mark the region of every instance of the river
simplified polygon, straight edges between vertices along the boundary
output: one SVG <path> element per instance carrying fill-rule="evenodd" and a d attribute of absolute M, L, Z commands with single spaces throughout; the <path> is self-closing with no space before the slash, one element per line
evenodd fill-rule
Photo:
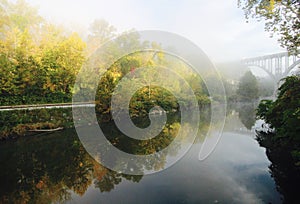
<path fill-rule="evenodd" d="M 199 139 L 197 137 L 188 152 L 177 162 L 172 166 L 157 173 L 146 175 L 128 175 L 109 170 L 94 160 L 86 151 L 78 138 L 75 129 L 67 129 L 59 132 L 47 133 L 0 142 L 0 180 L 0 203 L 7 203 L 95 203 L 282 203 L 282 196 L 276 189 L 276 185 L 269 168 L 271 164 L 266 155 L 266 148 L 260 147 L 255 138 L 255 133 L 252 128 L 255 122 L 253 115 L 254 106 L 250 105 L 228 110 L 225 126 L 220 140 L 214 151 L 203 162 L 198 159 L 200 149 L 203 139 L 200 135 L 207 127 L 205 122 L 199 130 Z M 126 150 L 127 145 L 122 143 L 122 137 L 112 130 L 115 127 L 111 124 L 102 124 L 110 133 L 111 141 L 118 141 L 116 145 Z M 162 168 L 165 163 L 160 161 L 151 164 L 157 168 Z M 178 116 L 174 115 L 171 122 L 174 126 Z M 89 127 L 85 127 L 88 131 Z"/>

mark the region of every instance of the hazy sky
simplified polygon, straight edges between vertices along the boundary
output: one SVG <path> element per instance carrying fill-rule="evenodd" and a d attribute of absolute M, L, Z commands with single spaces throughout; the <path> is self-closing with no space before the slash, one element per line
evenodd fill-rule
<path fill-rule="evenodd" d="M 38 7 L 41 15 L 50 20 L 56 23 L 61 23 L 71 27 L 76 26 L 76 28 L 87 29 L 90 23 L 95 19 L 103 18 L 118 29 L 119 32 L 133 28 L 137 30 L 147 30 L 151 29 L 169 31 L 183 36 L 189 39 L 195 43 L 215 62 L 226 61 L 248 57 L 257 56 L 284 51 L 279 45 L 275 38 L 270 38 L 268 33 L 264 31 L 264 26 L 263 22 L 258 22 L 253 18 L 247 24 L 242 10 L 237 7 L 237 0 L 53 0 L 49 1 L 35 0 L 27 0 L 30 4 Z"/>

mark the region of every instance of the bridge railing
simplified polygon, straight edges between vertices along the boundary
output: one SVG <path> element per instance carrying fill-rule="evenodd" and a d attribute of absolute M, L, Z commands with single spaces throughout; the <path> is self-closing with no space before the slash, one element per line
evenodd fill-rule
<path fill-rule="evenodd" d="M 286 76 L 293 69 L 299 64 L 300 64 L 300 60 L 299 55 L 289 55 L 288 52 L 283 52 L 279 53 L 267 55 L 257 57 L 249 58 L 242 59 L 242 63 L 248 66 L 255 66 L 260 68 L 267 72 L 271 77 L 277 80 L 282 78 Z M 300 49 L 299 52 L 300 54 Z"/>

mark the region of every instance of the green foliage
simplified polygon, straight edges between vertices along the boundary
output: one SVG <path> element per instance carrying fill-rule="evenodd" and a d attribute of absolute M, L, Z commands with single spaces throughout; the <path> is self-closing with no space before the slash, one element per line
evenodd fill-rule
<path fill-rule="evenodd" d="M 164 109 L 164 110 L 169 112 L 173 110 L 178 110 L 179 106 L 175 97 L 170 92 L 163 88 L 159 87 L 152 86 L 143 88 L 134 94 L 131 100 L 130 105 L 130 112 L 131 116 L 145 115 L 145 114 L 149 113 L 150 109 L 154 107 L 155 106 L 159 106 Z"/>
<path fill-rule="evenodd" d="M 66 102 L 71 102 L 72 89 L 76 75 L 85 60 L 84 52 L 85 44 L 76 33 L 65 35 L 64 32 L 46 22 L 37 14 L 37 10 L 31 7 L 24 1 L 18 1 L 14 3 L 3 1 L 0 5 L 1 7 L 0 12 L 1 16 L 5 17 L 0 25 L 1 32 L 0 39 L 0 105 L 28 104 L 33 103 Z"/>
<path fill-rule="evenodd" d="M 22 136 L 29 134 L 28 130 L 43 129 L 55 128 L 60 127 L 68 128 L 73 127 L 73 120 L 72 113 L 70 108 L 60 109 L 52 108 L 54 109 L 45 109 L 25 110 L 3 111 L 0 112 L 0 140 Z"/>
<path fill-rule="evenodd" d="M 132 84 L 140 84 L 142 88 L 136 91 L 132 97 L 130 103 L 130 112 L 131 116 L 135 117 L 148 114 L 149 110 L 155 106 L 160 106 L 166 111 L 170 112 L 178 110 L 180 102 L 188 109 L 192 108 L 190 103 L 191 99 L 185 86 L 181 85 L 179 81 L 175 80 L 167 75 L 163 72 L 159 71 L 162 64 L 167 66 L 172 67 L 173 71 L 180 74 L 190 86 L 193 91 L 200 106 L 210 103 L 204 84 L 201 78 L 186 65 L 176 59 L 170 57 L 158 52 L 144 52 L 142 53 L 135 53 L 125 56 L 113 64 L 103 75 L 98 85 L 96 100 L 96 109 L 99 115 L 100 119 L 106 121 L 111 119 L 111 107 L 110 107 L 112 95 L 121 79 L 124 87 L 128 87 L 128 91 L 133 88 Z M 124 46 L 142 47 L 147 46 L 158 46 L 154 44 L 148 45 L 143 42 L 139 42 L 139 36 L 129 36 L 120 40 L 116 45 L 120 44 Z M 180 95 L 177 99 L 166 89 L 151 84 L 156 81 L 162 81 L 171 86 Z M 121 97 L 117 99 L 120 104 L 125 104 L 125 99 Z M 143 67 L 148 67 L 142 73 L 137 71 Z M 122 114 L 122 110 L 115 107 L 115 111 Z"/>
<path fill-rule="evenodd" d="M 257 113 L 257 117 L 263 119 L 275 129 L 275 133 L 272 138 L 272 140 L 276 145 L 276 146 L 284 148 L 293 153 L 294 158 L 296 164 L 299 164 L 299 160 L 300 146 L 300 90 L 300 76 L 290 76 L 284 79 L 284 83 L 280 86 L 279 90 L 278 97 L 274 102 L 266 100 L 261 102 L 258 107 Z M 261 138 L 262 140 L 265 138 Z"/>
<path fill-rule="evenodd" d="M 258 116 L 256 117 L 263 119 L 263 120 L 267 120 L 267 119 L 266 115 L 270 112 L 270 108 L 271 108 L 273 102 L 271 101 L 273 100 L 261 100 L 258 106 L 256 115 Z"/>
<path fill-rule="evenodd" d="M 296 0 L 239 0 L 238 2 L 240 7 L 243 9 L 247 18 L 251 17 L 255 17 L 260 20 L 263 19 L 265 22 L 265 29 L 273 34 L 279 35 L 279 41 L 282 47 L 285 47 L 292 54 L 299 54 L 298 51 L 300 44 L 300 1 Z"/>
<path fill-rule="evenodd" d="M 240 82 L 237 90 L 237 94 L 240 101 L 252 101 L 258 99 L 259 94 L 258 83 L 256 77 L 249 71 L 244 74 L 244 75 L 240 80 Z"/>
<path fill-rule="evenodd" d="M 112 94 L 118 83 L 123 77 L 131 73 L 133 77 L 126 82 L 129 87 L 131 82 L 135 80 L 134 70 L 143 67 L 149 68 L 149 72 L 142 73 L 141 80 L 142 88 L 136 92 L 131 101 L 130 106 L 131 115 L 136 116 L 146 114 L 152 107 L 159 105 L 167 111 L 177 111 L 180 103 L 185 104 L 186 108 L 191 108 L 190 97 L 187 92 L 187 86 L 183 87 L 180 83 L 167 75 L 161 76 L 156 66 L 171 67 L 173 71 L 183 77 L 193 90 L 200 106 L 210 103 L 207 91 L 201 78 L 185 63 L 172 56 L 167 56 L 162 52 L 141 52 L 131 54 L 120 59 L 107 69 L 104 65 L 111 59 L 119 55 L 125 50 L 138 50 L 151 49 L 160 50 L 160 45 L 154 42 L 142 41 L 137 33 L 128 32 L 118 38 L 103 52 L 95 50 L 106 41 L 115 36 L 116 29 L 103 20 L 95 20 L 90 27 L 90 32 L 87 38 L 87 44 L 75 33 L 70 33 L 46 21 L 39 16 L 36 8 L 32 8 L 23 0 L 12 2 L 0 0 L 0 51 L 0 105 L 9 105 L 43 103 L 53 103 L 70 102 L 73 94 L 83 89 L 88 93 L 92 88 L 89 82 L 94 80 L 98 73 L 105 73 L 99 82 L 96 94 L 96 109 L 101 121 L 110 120 L 110 106 Z M 32 111 L 32 117 L 27 116 L 26 111 L 17 111 L 17 115 L 22 119 L 11 117 L 17 121 L 8 125 L 3 123 L 4 138 L 11 134 L 23 134 L 27 129 L 37 128 L 33 123 L 38 123 L 40 127 L 53 127 L 64 123 L 63 121 L 52 123 L 49 119 L 49 114 L 45 111 L 45 116 L 41 116 L 42 121 L 33 120 L 34 114 L 39 115 L 39 110 Z M 181 96 L 177 99 L 167 90 L 150 84 L 155 78 L 169 83 Z M 91 65 L 96 73 L 86 75 L 81 79 L 83 83 L 74 88 L 75 79 L 80 69 L 90 68 Z M 0 117 L 10 119 L 5 112 L 1 112 Z M 89 64 L 86 59 L 95 57 L 93 64 Z M 53 113 L 60 120 L 59 114 Z M 121 104 L 125 99 L 120 99 Z"/>

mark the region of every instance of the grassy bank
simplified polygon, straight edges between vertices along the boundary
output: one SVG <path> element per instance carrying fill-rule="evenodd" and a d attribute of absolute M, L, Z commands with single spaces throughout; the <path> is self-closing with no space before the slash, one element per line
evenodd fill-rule
<path fill-rule="evenodd" d="M 24 110 L 0 111 L 0 140 L 2 140 L 24 136 L 32 134 L 31 130 L 50 129 L 59 128 L 57 127 L 68 128 L 73 127 L 72 108 L 53 108 L 51 109 L 36 109 L 32 110 L 28 109 Z"/>

